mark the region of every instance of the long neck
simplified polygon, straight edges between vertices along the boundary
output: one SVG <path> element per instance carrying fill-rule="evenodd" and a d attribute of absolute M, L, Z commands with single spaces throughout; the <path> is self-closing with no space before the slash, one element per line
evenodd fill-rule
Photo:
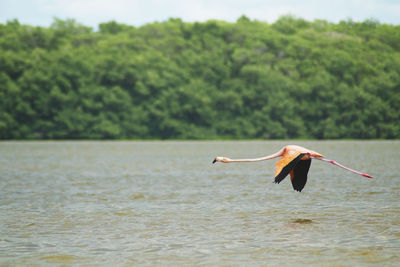
<path fill-rule="evenodd" d="M 247 159 L 228 159 L 227 158 L 226 163 L 245 162 L 255 162 L 260 161 L 267 160 L 282 156 L 284 152 L 284 149 L 281 149 L 281 150 L 273 154 L 263 157 Z"/>

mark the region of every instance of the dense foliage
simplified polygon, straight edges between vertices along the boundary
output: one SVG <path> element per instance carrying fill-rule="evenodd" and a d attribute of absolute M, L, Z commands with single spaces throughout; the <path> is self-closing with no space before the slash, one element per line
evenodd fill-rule
<path fill-rule="evenodd" d="M 114 21 L 100 24 L 98 32 L 73 20 L 56 20 L 49 28 L 22 25 L 16 20 L 0 25 L 0 139 L 112 139 L 116 138 L 151 139 L 274 138 L 400 138 L 400 26 L 388 25 L 370 20 L 362 22 L 344 21 L 333 23 L 321 20 L 311 22 L 289 16 L 282 17 L 273 24 L 250 20 L 243 16 L 235 23 L 212 21 L 201 23 L 186 23 L 178 19 L 136 27 L 120 24 Z"/>

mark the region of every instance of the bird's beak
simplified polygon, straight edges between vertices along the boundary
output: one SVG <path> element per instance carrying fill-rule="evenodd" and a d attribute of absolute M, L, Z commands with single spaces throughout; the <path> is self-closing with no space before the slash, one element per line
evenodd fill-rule
<path fill-rule="evenodd" d="M 217 160 L 215 159 L 217 158 L 215 158 L 212 163 L 214 164 Z"/>

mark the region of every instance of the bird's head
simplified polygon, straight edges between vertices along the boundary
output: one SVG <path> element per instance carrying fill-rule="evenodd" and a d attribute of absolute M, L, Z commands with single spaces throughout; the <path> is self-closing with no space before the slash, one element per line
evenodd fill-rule
<path fill-rule="evenodd" d="M 212 163 L 221 162 L 226 162 L 226 158 L 224 157 L 216 157 L 213 161 Z"/>

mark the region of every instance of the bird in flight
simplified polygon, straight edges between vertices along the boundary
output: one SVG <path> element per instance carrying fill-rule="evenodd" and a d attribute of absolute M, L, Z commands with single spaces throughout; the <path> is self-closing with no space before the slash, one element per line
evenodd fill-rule
<path fill-rule="evenodd" d="M 273 154 L 264 157 L 248 159 L 232 159 L 225 157 L 216 157 L 213 161 L 213 163 L 218 162 L 226 163 L 243 162 L 254 162 L 272 159 L 278 157 L 282 157 L 276 164 L 275 178 L 274 182 L 279 184 L 288 174 L 290 174 L 292 185 L 294 190 L 301 192 L 307 181 L 307 176 L 311 163 L 311 159 L 315 159 L 327 162 L 368 178 L 372 178 L 371 175 L 354 170 L 340 164 L 335 161 L 326 159 L 319 153 L 297 145 L 287 145 L 277 152 Z"/>

